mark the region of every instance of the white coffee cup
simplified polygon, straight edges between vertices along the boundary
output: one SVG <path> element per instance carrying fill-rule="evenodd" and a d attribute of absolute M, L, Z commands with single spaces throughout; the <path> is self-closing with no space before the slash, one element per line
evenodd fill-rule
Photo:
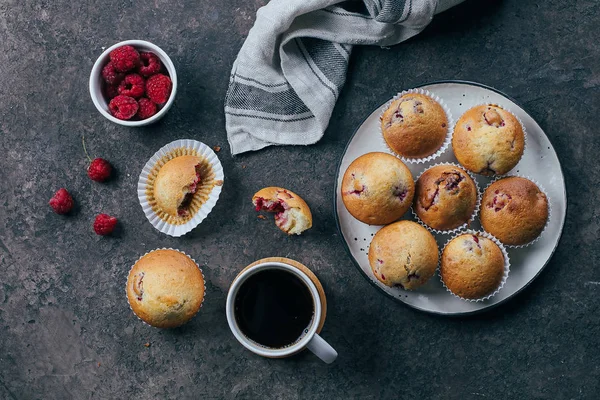
<path fill-rule="evenodd" d="M 321 319 L 322 309 L 319 293 L 315 285 L 309 277 L 303 272 L 297 268 L 285 263 L 277 262 L 265 262 L 251 267 L 245 270 L 235 278 L 230 287 L 227 299 L 226 308 L 226 313 L 229 326 L 236 339 L 245 347 L 256 354 L 266 357 L 273 358 L 281 358 L 289 356 L 307 348 L 322 360 L 327 363 L 332 363 L 337 357 L 337 352 L 323 339 L 316 333 Z M 311 294 L 313 302 L 313 317 L 305 329 L 300 339 L 288 346 L 281 348 L 274 348 L 263 346 L 248 338 L 240 329 L 235 317 L 235 299 L 239 289 L 244 282 L 251 276 L 256 273 L 269 269 L 277 269 L 286 271 L 297 276 L 306 286 L 309 290 Z"/>

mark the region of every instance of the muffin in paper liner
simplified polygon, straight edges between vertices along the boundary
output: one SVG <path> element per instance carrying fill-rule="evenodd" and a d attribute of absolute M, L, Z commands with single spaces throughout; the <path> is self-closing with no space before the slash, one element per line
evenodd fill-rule
<path fill-rule="evenodd" d="M 221 192 L 224 178 L 223 168 L 217 156 L 211 148 L 201 142 L 189 139 L 181 139 L 169 143 L 156 152 L 145 165 L 139 177 L 137 189 L 139 200 L 145 215 L 153 226 L 161 232 L 174 237 L 179 237 L 191 231 L 205 219 L 216 203 Z M 179 216 L 175 217 L 166 213 L 157 203 L 153 193 L 155 180 L 161 167 L 169 161 L 182 155 L 192 155 L 200 158 L 200 182 L 189 206 L 190 214 L 183 217 Z"/>
<path fill-rule="evenodd" d="M 468 176 L 472 179 L 475 184 L 477 194 L 477 198 L 474 210 L 468 221 L 456 228 L 449 230 L 439 230 L 431 227 L 421 220 L 417 214 L 413 204 L 411 207 L 411 212 L 415 220 L 431 232 L 437 234 L 454 234 L 469 227 L 474 221 L 479 214 L 481 202 L 482 193 L 480 189 L 479 184 L 475 177 L 471 172 L 460 165 L 461 164 L 450 162 L 443 162 L 439 163 L 436 163 L 429 166 L 418 175 L 415 180 L 415 200 L 416 198 L 416 186 L 419 179 L 426 171 L 434 167 L 444 165 L 457 167 L 466 172 Z"/>
<path fill-rule="evenodd" d="M 379 116 L 380 122 L 383 118 L 383 115 L 394 101 L 407 94 L 413 93 L 428 96 L 440 105 L 444 111 L 448 122 L 446 136 L 440 148 L 435 152 L 427 157 L 419 158 L 415 158 L 403 156 L 392 150 L 384 138 L 381 126 L 379 126 L 380 136 L 386 148 L 405 162 L 417 164 L 425 163 L 433 160 L 441 156 L 450 146 L 455 122 L 449 109 L 442 98 L 426 90 L 418 88 L 413 89 L 405 90 L 395 95 L 392 99 L 385 103 Z"/>
<path fill-rule="evenodd" d="M 537 242 L 542 236 L 546 230 L 552 217 L 552 203 L 547 191 L 544 188 L 538 181 L 526 175 L 508 174 L 506 175 L 499 176 L 494 179 L 485 187 L 481 193 L 480 197 L 481 201 L 485 192 L 492 184 L 502 179 L 512 177 L 516 177 L 528 179 L 536 185 L 542 193 L 544 193 L 546 197 L 548 205 L 548 216 L 545 224 L 542 230 L 538 236 L 533 240 L 527 243 L 519 245 L 514 245 L 502 244 L 507 248 L 524 248 L 529 246 Z"/>
<path fill-rule="evenodd" d="M 510 270 L 510 260 L 505 246 L 495 237 L 487 232 L 468 229 L 459 232 L 449 239 L 448 239 L 440 253 L 440 259 L 438 269 L 438 274 L 443 287 L 453 296 L 464 301 L 473 302 L 482 302 L 488 300 L 497 294 L 504 286 L 507 280 Z M 486 296 L 476 299 L 469 299 L 461 297 L 454 293 L 447 287 L 442 278 L 441 268 L 443 252 L 448 244 L 454 239 L 464 234 L 468 234 L 481 236 L 491 240 L 500 248 L 504 259 L 504 272 L 500 284 L 494 292 Z"/>
<path fill-rule="evenodd" d="M 137 263 L 144 257 L 156 251 L 161 250 L 171 250 L 176 251 L 186 256 L 195 263 L 199 270 L 202 276 L 204 286 L 203 291 L 203 297 L 200 305 L 198 309 L 194 315 L 187 321 L 183 324 L 189 323 L 195 317 L 202 307 L 204 303 L 206 294 L 206 279 L 201 268 L 194 258 L 190 256 L 186 253 L 180 250 L 171 248 L 157 248 L 147 252 L 138 258 L 132 265 L 127 275 L 127 278 L 125 286 L 125 296 L 130 309 L 135 316 L 142 322 L 146 325 L 153 328 L 162 329 L 170 329 L 168 328 L 161 328 L 151 325 L 138 316 L 133 309 L 127 295 L 127 285 L 129 281 L 129 276 L 131 272 Z"/>
<path fill-rule="evenodd" d="M 523 131 L 524 140 L 523 147 L 523 151 L 519 160 L 511 170 L 517 167 L 519 163 L 523 158 L 527 149 L 527 131 L 525 126 L 521 119 L 511 110 L 511 108 L 497 102 L 495 103 L 483 103 L 477 102 L 469 106 L 465 112 L 458 117 L 457 121 L 453 124 L 450 140 L 452 144 L 452 139 L 458 122 L 463 115 L 468 111 L 475 107 L 483 106 L 487 106 L 491 105 L 501 107 L 505 111 L 509 113 L 514 116 L 519 123 Z M 505 174 L 496 174 L 487 176 L 482 174 L 480 175 L 493 179 L 498 176 L 503 176 L 511 172 L 510 171 Z M 470 172 L 474 172 L 469 170 L 458 161 L 457 158 L 457 163 L 464 169 Z M 456 158 L 455 154 L 452 155 Z"/>

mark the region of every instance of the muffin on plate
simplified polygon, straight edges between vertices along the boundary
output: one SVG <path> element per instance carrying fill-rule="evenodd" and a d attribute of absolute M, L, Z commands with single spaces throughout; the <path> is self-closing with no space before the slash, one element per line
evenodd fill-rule
<path fill-rule="evenodd" d="M 526 178 L 518 177 L 508 177 L 498 180 L 487 187 L 483 195 L 480 216 L 482 227 L 506 245 L 518 246 L 527 244 L 533 241 L 541 234 L 545 227 L 549 216 L 549 205 L 547 197 L 536 184 Z"/>
<path fill-rule="evenodd" d="M 505 262 L 503 253 L 499 246 L 490 239 L 480 235 L 468 233 L 455 237 L 445 247 L 442 253 L 440 271 L 441 279 L 448 290 L 460 298 L 472 300 L 482 299 L 493 294 L 500 286 L 504 277 Z"/>
<path fill-rule="evenodd" d="M 415 222 L 403 220 L 384 227 L 376 233 L 370 245 L 368 256 L 371 268 L 377 280 L 390 287 L 397 286 L 403 289 L 412 290 L 426 283 L 434 274 L 438 264 L 439 256 L 438 247 L 435 239 L 429 231 Z"/>
<path fill-rule="evenodd" d="M 203 275 L 197 264 L 185 254 L 173 249 L 159 249 L 146 254 L 135 263 L 128 275 L 126 291 L 129 304 L 134 313 L 141 319 L 152 326 L 160 328 L 171 328 L 179 326 L 187 322 L 199 311 L 204 298 L 205 288 Z"/>
<path fill-rule="evenodd" d="M 345 172 L 341 186 L 341 194 L 345 207 L 352 216 L 362 222 L 372 225 L 383 225 L 398 220 L 409 208 L 412 202 L 414 194 L 414 182 L 411 172 L 401 160 L 390 154 L 379 152 L 372 152 L 361 156 L 352 162 Z"/>
<path fill-rule="evenodd" d="M 165 163 L 159 170 L 154 183 L 154 197 L 158 206 L 165 212 L 173 217 L 188 217 L 194 210 L 191 209 L 192 201 L 202 179 L 201 172 L 201 158 L 196 156 L 188 155 L 183 155 L 172 159 Z"/>
<path fill-rule="evenodd" d="M 384 138 L 390 149 L 400 156 L 413 159 L 425 158 L 433 154 L 442 147 L 449 129 L 447 116 L 441 105 L 432 98 L 426 95 L 417 93 L 407 93 L 392 101 L 381 117 L 381 130 Z"/>
<path fill-rule="evenodd" d="M 468 222 L 474 214 L 477 203 L 478 192 L 476 184 L 466 171 L 453 165 L 439 165 L 429 168 L 417 179 L 413 209 L 422 222 L 435 230 L 442 231 L 455 229 Z"/>
<path fill-rule="evenodd" d="M 523 154 L 525 143 L 525 134 L 522 125 L 514 115 L 497 105 L 490 104 L 473 107 L 463 114 L 455 125 L 452 141 L 453 152 L 461 165 L 472 172 L 488 176 L 505 174 L 517 165 Z"/>
<path fill-rule="evenodd" d="M 312 228 L 312 215 L 310 209 L 305 201 L 295 193 L 289 190 L 279 187 L 266 187 L 254 194 L 252 201 L 256 211 L 266 211 L 275 213 L 274 217 L 276 225 L 283 231 L 289 235 L 299 235 L 306 230 Z"/>

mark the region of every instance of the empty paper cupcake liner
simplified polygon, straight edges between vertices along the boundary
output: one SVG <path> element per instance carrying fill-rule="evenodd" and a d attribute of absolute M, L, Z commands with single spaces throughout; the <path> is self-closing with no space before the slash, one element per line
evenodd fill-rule
<path fill-rule="evenodd" d="M 542 230 L 538 236 L 533 240 L 525 244 L 519 245 L 513 245 L 503 244 L 507 248 L 522 248 L 527 247 L 537 242 L 542 236 L 546 230 L 549 224 L 549 222 L 552 216 L 552 204 L 547 192 L 541 184 L 536 180 L 530 177 L 525 175 L 508 174 L 506 175 L 498 176 L 487 185 L 484 189 L 481 194 L 481 198 L 483 198 L 483 195 L 488 188 L 494 183 L 502 179 L 512 177 L 518 177 L 527 179 L 534 183 L 538 187 L 540 191 L 546 195 L 548 206 L 548 216 L 545 224 Z"/>
<path fill-rule="evenodd" d="M 475 107 L 482 106 L 494 105 L 500 107 L 514 116 L 517 120 L 522 128 L 524 136 L 524 143 L 523 152 L 519 160 L 513 169 L 515 168 L 523 157 L 527 148 L 527 133 L 526 128 L 522 121 L 510 108 L 496 102 L 494 103 L 480 103 L 478 102 L 468 107 L 466 112 L 471 109 Z M 458 118 L 456 125 L 455 123 L 452 130 L 451 141 L 454 134 L 454 130 L 455 130 L 458 122 L 464 113 Z M 496 176 L 501 176 L 499 175 L 493 175 L 488 178 L 492 178 Z"/>
<path fill-rule="evenodd" d="M 426 90 L 417 88 L 403 91 L 399 93 L 386 103 L 380 112 L 379 119 L 381 121 L 384 113 L 394 101 L 407 94 L 413 93 L 425 95 L 431 98 L 441 105 L 446 115 L 448 122 L 446 137 L 442 145 L 435 153 L 423 158 L 413 158 L 400 155 L 390 148 L 383 136 L 383 132 L 380 125 L 380 136 L 383 141 L 385 146 L 393 153 L 399 157 L 405 162 L 419 164 L 431 161 L 439 157 L 447 150 L 451 143 L 452 135 L 454 127 L 454 122 L 453 117 L 448 107 L 442 99 L 438 96 Z"/>
<path fill-rule="evenodd" d="M 146 325 L 154 328 L 161 329 L 169 329 L 167 328 L 161 328 L 155 327 L 149 324 L 138 316 L 133 310 L 129 301 L 129 297 L 127 295 L 127 287 L 129 276 L 132 270 L 137 263 L 145 256 L 158 250 L 173 250 L 185 255 L 191 259 L 196 265 L 201 272 L 204 284 L 202 301 L 198 310 L 186 323 L 190 322 L 198 313 L 202 307 L 205 299 L 206 291 L 206 280 L 202 270 L 199 265 L 194 258 L 182 251 L 177 249 L 169 248 L 158 248 L 153 250 L 152 250 L 139 257 L 136 261 L 131 267 L 127 275 L 126 283 L 125 288 L 125 296 L 130 309 L 136 317 Z"/>
<path fill-rule="evenodd" d="M 438 273 L 440 280 L 444 288 L 453 296 L 464 301 L 473 302 L 482 302 L 490 299 L 493 297 L 502 289 L 506 282 L 510 271 L 510 260 L 506 248 L 497 238 L 485 231 L 476 231 L 471 229 L 459 232 L 446 242 L 440 254 Z M 458 296 L 447 287 L 442 278 L 441 269 L 443 251 L 452 240 L 464 234 L 478 235 L 491 240 L 500 248 L 504 258 L 504 273 L 501 281 L 497 289 L 492 293 L 484 297 L 476 299 L 469 299 Z"/>
<path fill-rule="evenodd" d="M 152 156 L 150 160 L 146 163 L 139 177 L 137 189 L 139 200 L 145 215 L 153 226 L 161 232 L 174 237 L 179 237 L 191 231 L 205 219 L 216 203 L 221 192 L 224 178 L 223 168 L 217 156 L 211 148 L 201 142 L 188 139 L 174 141 L 164 146 Z M 153 193 L 154 182 L 159 170 L 167 162 L 182 155 L 192 155 L 200 158 L 202 171 L 200 183 L 190 205 L 190 217 L 174 217 L 163 211 L 156 203 Z"/>
<path fill-rule="evenodd" d="M 469 227 L 472 224 L 479 213 L 481 202 L 482 193 L 480 190 L 479 184 L 472 173 L 457 163 L 447 162 L 443 162 L 441 163 L 437 163 L 430 166 L 419 174 L 415 180 L 415 200 L 416 198 L 416 183 L 423 174 L 428 170 L 434 167 L 442 165 L 446 165 L 455 167 L 465 171 L 475 184 L 477 193 L 476 205 L 472 214 L 468 221 L 456 228 L 449 230 L 439 230 L 431 227 L 421 220 L 417 214 L 414 205 L 414 200 L 411 206 L 411 212 L 414 217 L 420 224 L 431 232 L 437 234 L 454 234 Z"/>

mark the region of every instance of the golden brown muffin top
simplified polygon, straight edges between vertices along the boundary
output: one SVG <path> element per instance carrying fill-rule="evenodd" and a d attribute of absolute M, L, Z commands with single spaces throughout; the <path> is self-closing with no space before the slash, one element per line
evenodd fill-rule
<path fill-rule="evenodd" d="M 370 245 L 368 257 L 373 272 L 377 279 L 389 287 L 398 286 L 404 289 L 412 290 L 426 283 L 434 274 L 438 264 L 439 252 L 435 239 L 429 231 L 417 223 L 403 220 L 384 227 L 376 233 Z"/>
<path fill-rule="evenodd" d="M 490 295 L 500 286 L 504 273 L 504 256 L 498 245 L 488 238 L 475 234 L 463 234 L 451 240 L 443 250 L 440 271 L 443 282 L 451 292 L 462 298 L 469 299 L 479 299 Z"/>
<path fill-rule="evenodd" d="M 137 261 L 129 273 L 126 288 L 129 304 L 137 316 L 150 325 L 161 328 L 171 328 L 181 325 L 191 319 L 198 311 L 203 301 L 205 288 L 202 274 L 195 262 L 186 255 L 178 251 L 170 249 L 161 249 L 150 252 Z"/>
<path fill-rule="evenodd" d="M 524 150 L 525 142 L 523 127 L 514 115 L 497 105 L 490 104 L 473 107 L 463 114 L 455 125 L 452 141 L 454 153 L 460 164 L 469 170 L 476 173 L 489 176 L 495 174 L 502 175 L 514 168 L 521 158 Z"/>
<path fill-rule="evenodd" d="M 178 216 L 178 208 L 184 200 L 185 196 L 189 191 L 190 186 L 197 180 L 197 171 L 196 167 L 200 164 L 201 160 L 199 157 L 188 155 L 182 155 L 174 158 L 165 163 L 160 169 L 154 183 L 154 197 L 159 207 L 164 211 L 170 215 L 176 217 Z"/>
<path fill-rule="evenodd" d="M 411 172 L 401 160 L 390 154 L 379 152 L 372 152 L 361 156 L 352 162 L 345 172 L 341 186 L 342 199 L 349 213 L 362 222 L 373 225 L 381 225 L 390 223 L 399 219 L 410 207 L 414 194 L 414 183 Z"/>
<path fill-rule="evenodd" d="M 385 140 L 391 150 L 400 155 L 410 158 L 422 158 L 432 155 L 442 146 L 448 131 L 448 120 L 443 108 L 439 103 L 427 95 L 415 93 L 407 93 L 392 102 L 384 112 L 381 119 L 381 129 Z"/>
<path fill-rule="evenodd" d="M 438 165 L 428 169 L 420 176 L 416 184 L 415 196 L 413 205 L 415 212 L 424 223 L 434 229 L 441 230 L 449 230 L 454 229 L 468 222 L 474 213 L 477 202 L 477 188 L 474 181 L 463 169 L 450 165 Z"/>
<path fill-rule="evenodd" d="M 480 215 L 483 228 L 500 240 L 505 245 L 521 245 L 529 243 L 538 237 L 545 227 L 549 215 L 548 200 L 546 196 L 534 182 L 522 177 L 507 177 L 492 183 L 485 191 L 483 195 Z"/>

